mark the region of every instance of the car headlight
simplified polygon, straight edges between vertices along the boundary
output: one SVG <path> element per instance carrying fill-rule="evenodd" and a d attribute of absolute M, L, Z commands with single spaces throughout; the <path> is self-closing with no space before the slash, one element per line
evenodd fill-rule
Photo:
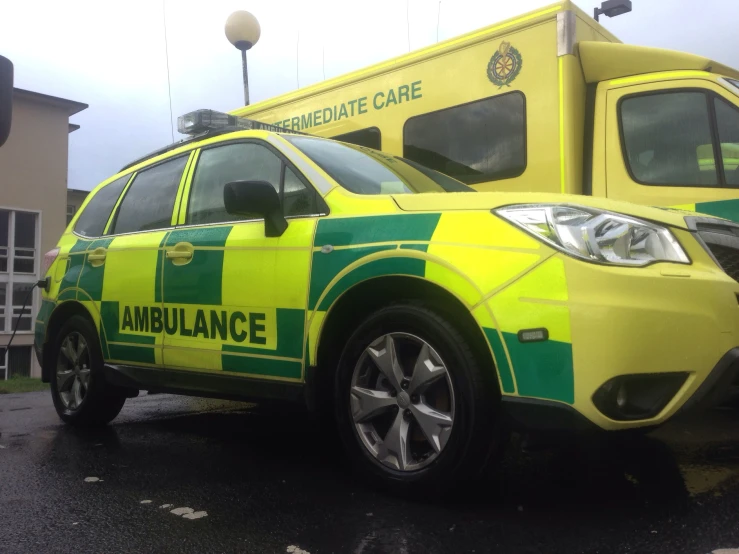
<path fill-rule="evenodd" d="M 511 205 L 492 211 L 550 245 L 572 256 L 592 262 L 631 266 L 643 266 L 660 261 L 689 264 L 690 260 L 670 230 L 658 224 L 615 213 L 587 207 L 560 205 L 529 205 Z"/>

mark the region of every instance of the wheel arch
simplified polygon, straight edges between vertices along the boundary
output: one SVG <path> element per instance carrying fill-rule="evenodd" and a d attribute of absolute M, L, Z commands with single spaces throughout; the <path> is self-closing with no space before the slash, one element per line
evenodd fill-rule
<path fill-rule="evenodd" d="M 74 300 L 69 300 L 58 304 L 51 314 L 48 322 L 46 326 L 45 338 L 42 350 L 43 354 L 42 359 L 42 382 L 50 382 L 51 377 L 52 363 L 49 355 L 52 343 L 60 329 L 68 319 L 75 315 L 79 315 L 89 320 L 96 329 L 95 319 L 86 306 L 81 302 Z M 98 339 L 100 338 L 100 334 L 98 330 Z"/>
<path fill-rule="evenodd" d="M 372 313 L 386 306 L 402 302 L 414 302 L 429 307 L 454 323 L 463 335 L 467 337 L 482 367 L 489 369 L 492 381 L 498 388 L 498 378 L 491 350 L 483 331 L 464 300 L 446 288 L 423 277 L 408 275 L 381 275 L 360 281 L 341 293 L 332 303 L 321 323 L 316 342 L 316 356 L 311 378 L 307 383 L 308 404 L 313 408 L 329 410 L 332 403 L 333 380 L 343 346 L 357 326 Z"/>

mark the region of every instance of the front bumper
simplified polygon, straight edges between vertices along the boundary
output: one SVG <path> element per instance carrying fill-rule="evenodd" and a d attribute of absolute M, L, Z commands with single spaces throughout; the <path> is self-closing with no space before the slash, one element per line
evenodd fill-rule
<path fill-rule="evenodd" d="M 508 425 L 514 430 L 524 432 L 538 431 L 551 432 L 578 433 L 599 431 L 599 427 L 570 405 L 556 401 L 505 396 L 503 400 L 503 411 Z M 739 347 L 730 350 L 723 356 L 698 388 L 682 406 L 675 415 L 689 414 L 721 405 L 735 394 L 735 389 L 732 385 L 739 377 Z M 656 426 L 653 422 L 650 426 Z"/>
<path fill-rule="evenodd" d="M 505 409 L 521 427 L 539 427 L 537 419 L 550 427 L 588 427 L 587 422 L 603 430 L 616 430 L 660 425 L 678 413 L 696 406 L 714 404 L 719 401 L 719 393 L 737 378 L 735 358 L 739 344 L 739 283 L 726 274 L 689 231 L 675 230 L 691 260 L 691 265 L 660 263 L 640 268 L 630 268 L 584 263 L 562 254 L 552 256 L 489 300 L 488 306 L 499 325 L 510 363 L 512 390 L 504 390 Z M 670 390 L 668 398 L 647 414 L 620 418 L 593 399 L 606 384 L 628 376 L 638 383 L 679 374 L 683 379 Z M 515 337 L 520 330 L 548 329 L 548 341 L 524 343 Z M 561 417 L 555 414 L 558 410 L 568 415 Z"/>

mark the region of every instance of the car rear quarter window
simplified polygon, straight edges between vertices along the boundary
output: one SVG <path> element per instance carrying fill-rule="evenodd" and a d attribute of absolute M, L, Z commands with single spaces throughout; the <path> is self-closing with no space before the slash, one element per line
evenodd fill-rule
<path fill-rule="evenodd" d="M 79 216 L 75 224 L 74 232 L 82 236 L 89 237 L 97 237 L 103 234 L 105 226 L 116 203 L 126 184 L 130 178 L 130 174 L 119 178 L 106 185 L 96 192 L 87 204 L 84 210 Z"/>
<path fill-rule="evenodd" d="M 171 226 L 171 221 L 176 195 L 188 156 L 181 156 L 138 172 L 128 189 L 122 201 L 114 222 L 111 234 L 116 234 L 136 232 L 159 229 Z"/>

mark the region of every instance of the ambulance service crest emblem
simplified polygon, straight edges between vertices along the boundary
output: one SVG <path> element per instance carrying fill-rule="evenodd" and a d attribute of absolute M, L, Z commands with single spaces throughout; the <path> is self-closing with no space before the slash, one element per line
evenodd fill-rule
<path fill-rule="evenodd" d="M 490 81 L 499 87 L 508 86 L 517 77 L 521 70 L 522 66 L 522 57 L 519 51 L 508 42 L 503 40 L 498 49 L 491 58 L 487 68 L 487 75 Z"/>

